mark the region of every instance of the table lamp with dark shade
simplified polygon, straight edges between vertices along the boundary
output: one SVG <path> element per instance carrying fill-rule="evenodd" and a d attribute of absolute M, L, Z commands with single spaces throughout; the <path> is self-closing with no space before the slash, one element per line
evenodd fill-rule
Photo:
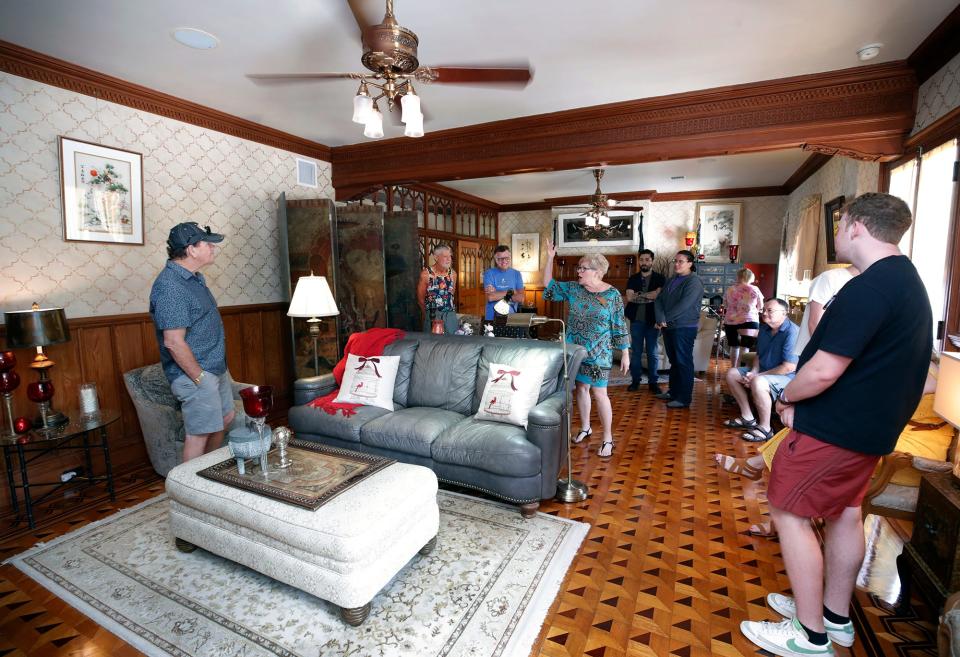
<path fill-rule="evenodd" d="M 5 317 L 7 349 L 36 348 L 36 355 L 29 367 L 37 371 L 39 379 L 27 386 L 28 398 L 38 404 L 39 416 L 35 423 L 38 428 L 55 428 L 67 423 L 67 416 L 55 410 L 51 402 L 54 392 L 53 385 L 49 378 L 49 369 L 55 365 L 54 361 L 48 358 L 44 352 L 42 347 L 68 342 L 70 338 L 69 328 L 63 308 L 40 308 L 38 304 L 34 303 L 31 310 L 4 312 Z"/>

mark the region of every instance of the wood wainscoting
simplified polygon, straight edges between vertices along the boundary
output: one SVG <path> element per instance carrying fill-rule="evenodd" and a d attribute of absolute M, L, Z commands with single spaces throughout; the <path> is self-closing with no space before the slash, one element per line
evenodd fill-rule
<path fill-rule="evenodd" d="M 603 279 L 624 294 L 629 276 L 637 271 L 637 254 L 609 254 L 604 256 L 608 260 L 609 268 Z M 530 306 L 536 306 L 536 314 L 566 320 L 566 311 L 565 304 L 544 300 L 543 293 L 545 288 L 541 285 L 525 285 L 525 305 Z M 577 279 L 576 268 L 580 259 L 584 254 L 557 255 L 554 261 L 553 278 L 559 281 L 573 281 Z"/>
<path fill-rule="evenodd" d="M 148 462 L 137 415 L 123 382 L 123 372 L 160 361 L 153 323 L 148 313 L 73 319 L 69 321 L 71 341 L 45 348 L 45 353 L 57 364 L 49 371 L 56 390 L 52 405 L 68 415 L 79 414 L 78 390 L 81 383 L 96 383 L 101 408 L 119 409 L 122 418 L 109 428 L 110 452 L 114 474 L 118 475 Z M 228 367 L 234 380 L 273 386 L 275 393 L 275 415 L 283 416 L 292 401 L 292 365 L 289 321 L 286 315 L 287 303 L 269 303 L 220 308 L 226 337 Z M 29 464 L 31 481 L 57 481 L 61 472 L 81 464 L 82 457 L 79 451 L 65 450 Z M 26 398 L 26 385 L 37 377 L 28 367 L 34 356 L 33 348 L 15 351 L 21 383 L 14 395 L 15 416 L 36 416 L 36 405 Z M 5 478 L 0 488 L 0 515 L 11 509 Z M 94 469 L 102 474 L 102 460 L 94 459 Z M 0 325 L 0 342 L 5 343 L 5 326 Z M 45 489 L 37 489 L 35 496 L 43 493 Z"/>

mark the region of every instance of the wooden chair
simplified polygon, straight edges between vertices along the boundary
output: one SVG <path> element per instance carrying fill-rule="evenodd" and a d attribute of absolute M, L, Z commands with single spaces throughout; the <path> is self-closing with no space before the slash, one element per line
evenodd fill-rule
<path fill-rule="evenodd" d="M 952 460 L 957 446 L 957 439 L 955 435 L 948 452 L 948 459 L 943 461 L 917 456 L 908 453 L 897 451 L 883 457 L 878 468 L 871 481 L 863 501 L 862 508 L 864 515 L 869 514 L 891 517 L 913 521 L 919 492 L 919 487 L 899 485 L 890 481 L 899 470 L 912 469 L 920 473 L 933 472 L 950 472 L 953 468 Z"/>

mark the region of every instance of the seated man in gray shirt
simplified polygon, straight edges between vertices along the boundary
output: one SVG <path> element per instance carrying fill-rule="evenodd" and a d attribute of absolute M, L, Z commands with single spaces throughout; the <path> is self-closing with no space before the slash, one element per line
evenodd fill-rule
<path fill-rule="evenodd" d="M 772 405 L 775 398 L 794 376 L 798 356 L 794 353 L 799 327 L 787 319 L 788 305 L 780 299 L 772 298 L 764 303 L 761 325 L 757 341 L 757 353 L 751 368 L 742 367 L 728 370 L 726 376 L 728 387 L 740 409 L 740 417 L 724 422 L 724 426 L 731 428 L 742 428 L 748 430 L 741 437 L 749 442 L 764 442 L 773 436 L 770 424 Z M 749 394 L 757 407 L 757 418 L 752 414 Z"/>
<path fill-rule="evenodd" d="M 215 261 L 217 244 L 224 239 L 222 235 L 200 228 L 196 222 L 184 222 L 170 229 L 167 245 L 169 259 L 153 283 L 150 298 L 150 311 L 155 327 L 163 369 L 170 383 L 173 395 L 180 401 L 186 435 L 183 456 L 186 461 L 218 448 L 222 442 L 224 429 L 231 423 L 235 415 L 231 389 L 231 380 L 225 360 L 225 337 L 223 325 L 215 300 L 199 270 Z"/>

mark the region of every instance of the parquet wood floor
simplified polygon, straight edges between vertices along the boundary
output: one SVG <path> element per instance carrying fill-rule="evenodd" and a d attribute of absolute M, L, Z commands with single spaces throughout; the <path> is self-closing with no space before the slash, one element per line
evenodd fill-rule
<path fill-rule="evenodd" d="M 748 525 L 762 520 L 766 511 L 765 482 L 753 482 L 719 471 L 711 456 L 717 451 L 750 455 L 753 448 L 719 423 L 733 412 L 720 406 L 717 373 L 713 369 L 695 387 L 695 400 L 690 410 L 669 411 L 645 391 L 629 393 L 623 385 L 609 388 L 614 408 L 617 444 L 613 457 L 605 461 L 596 456 L 600 430 L 574 449 L 574 477 L 590 484 L 591 498 L 579 505 L 544 502 L 541 511 L 590 523 L 591 528 L 551 609 L 531 655 L 546 657 L 701 656 L 735 657 L 763 654 L 741 635 L 737 626 L 744 618 L 777 620 L 764 602 L 767 591 L 789 591 L 777 541 L 745 536 Z M 135 655 L 139 653 L 8 565 L 0 567 L 0 656 Z M 915 616 L 895 617 L 876 606 L 880 597 L 896 597 L 896 586 L 890 586 L 899 539 L 887 532 L 886 546 L 862 581 L 874 592 L 857 592 L 858 640 L 852 651 L 838 647 L 837 655 L 931 654 L 931 623 Z M 162 481 L 147 468 L 118 478 L 118 502 L 110 503 L 102 489 L 57 502 L 44 511 L 42 524 L 33 532 L 0 519 L 0 560 L 162 492 Z"/>

